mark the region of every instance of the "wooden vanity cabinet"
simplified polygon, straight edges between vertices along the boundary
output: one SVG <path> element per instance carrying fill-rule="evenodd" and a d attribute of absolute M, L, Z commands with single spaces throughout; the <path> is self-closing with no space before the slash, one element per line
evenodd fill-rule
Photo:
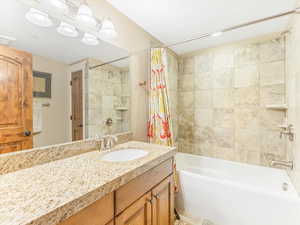
<path fill-rule="evenodd" d="M 169 176 L 157 186 L 152 190 L 152 214 L 153 218 L 152 221 L 153 221 L 152 225 L 173 225 L 174 223 L 174 181 L 172 176 Z"/>
<path fill-rule="evenodd" d="M 173 168 L 173 160 L 172 158 L 153 168 L 126 184 L 122 186 L 115 191 L 107 195 L 60 224 L 61 225 L 174 225 L 174 191 Z"/>
<path fill-rule="evenodd" d="M 113 225 L 114 213 L 114 193 L 110 193 L 105 196 L 99 200 L 95 202 L 89 206 L 80 211 L 66 220 L 60 223 L 60 225 Z"/>
<path fill-rule="evenodd" d="M 146 193 L 148 194 L 143 195 L 140 199 L 135 202 L 124 211 L 118 216 L 117 216 L 115 221 L 115 225 L 151 225 L 152 223 L 152 214 L 151 193 Z"/>

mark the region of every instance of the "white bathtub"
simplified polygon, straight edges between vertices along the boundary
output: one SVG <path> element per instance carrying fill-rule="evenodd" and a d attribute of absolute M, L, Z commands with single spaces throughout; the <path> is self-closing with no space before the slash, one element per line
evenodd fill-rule
<path fill-rule="evenodd" d="M 205 218 L 210 220 L 218 225 L 300 225 L 300 200 L 287 174 L 284 170 L 275 169 L 257 166 L 200 156 L 178 153 L 176 159 L 179 181 L 180 190 L 176 198 L 176 206 L 180 213 L 196 221 Z M 282 187 L 283 182 L 288 184 L 288 190 L 284 191 Z"/>

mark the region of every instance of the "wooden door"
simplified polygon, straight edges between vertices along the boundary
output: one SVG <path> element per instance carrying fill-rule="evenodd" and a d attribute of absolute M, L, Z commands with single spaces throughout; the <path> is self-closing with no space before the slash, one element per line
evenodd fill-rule
<path fill-rule="evenodd" d="M 32 148 L 33 141 L 32 140 L 32 58 L 31 54 L 13 49 L 5 46 L 0 46 L 0 153 L 4 153 L 22 150 Z"/>
<path fill-rule="evenodd" d="M 153 225 L 173 225 L 174 223 L 174 192 L 173 177 L 171 176 L 167 178 L 156 187 L 152 190 L 152 194 L 153 198 L 152 202 L 153 216 Z"/>
<path fill-rule="evenodd" d="M 72 79 L 71 83 L 72 87 L 72 117 L 71 115 L 72 123 L 72 140 L 74 141 L 83 139 L 83 93 L 82 84 L 82 71 L 72 72 Z"/>
<path fill-rule="evenodd" d="M 151 193 L 147 193 L 121 213 L 116 219 L 115 224 L 118 225 L 150 225 L 152 224 L 151 205 Z"/>

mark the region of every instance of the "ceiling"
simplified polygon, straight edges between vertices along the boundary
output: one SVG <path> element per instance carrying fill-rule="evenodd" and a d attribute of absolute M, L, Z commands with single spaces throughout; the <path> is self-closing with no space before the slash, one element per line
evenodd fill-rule
<path fill-rule="evenodd" d="M 150 0 L 107 0 L 116 8 L 152 35 L 165 44 L 170 44 L 193 38 L 198 37 L 202 34 L 213 32 L 236 25 L 276 14 L 293 9 L 297 0 Z M 212 37 L 172 47 L 174 51 L 180 54 L 224 43 L 236 41 L 261 35 L 285 30 L 288 24 L 289 16 L 277 19 L 230 32 L 218 37 Z"/>
<path fill-rule="evenodd" d="M 56 26 L 48 28 L 38 27 L 29 23 L 25 18 L 25 14 L 29 8 L 22 4 L 17 0 L 1 0 L 0 15 L 0 35 L 10 36 L 16 38 L 16 41 L 12 42 L 11 46 L 21 50 L 27 51 L 35 55 L 43 56 L 58 60 L 59 61 L 70 64 L 89 57 L 96 58 L 104 62 L 105 62 L 120 58 L 128 55 L 127 51 L 114 46 L 106 42 L 100 40 L 100 44 L 97 46 L 88 46 L 82 43 L 81 44 L 82 32 L 80 37 L 74 38 L 70 38 L 62 36 L 56 32 Z M 123 60 L 123 62 L 114 65 L 125 66 L 129 63 Z M 53 21 L 58 25 L 59 21 Z"/>

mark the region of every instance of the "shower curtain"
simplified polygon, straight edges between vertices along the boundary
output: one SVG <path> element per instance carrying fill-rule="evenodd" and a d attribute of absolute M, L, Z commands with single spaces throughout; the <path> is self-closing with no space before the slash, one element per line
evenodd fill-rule
<path fill-rule="evenodd" d="M 169 146 L 173 146 L 173 140 L 172 125 L 170 115 L 169 103 L 168 88 L 168 75 L 167 58 L 167 54 L 166 49 L 162 48 L 151 48 L 151 67 L 150 80 L 149 103 L 149 110 L 150 114 L 148 124 L 148 136 L 151 143 Z"/>

